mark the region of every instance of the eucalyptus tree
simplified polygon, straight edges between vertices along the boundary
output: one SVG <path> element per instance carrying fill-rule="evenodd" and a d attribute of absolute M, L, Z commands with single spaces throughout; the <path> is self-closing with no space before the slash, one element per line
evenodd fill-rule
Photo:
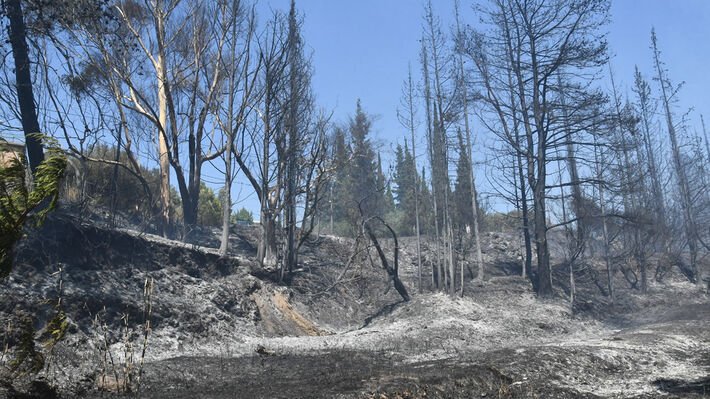
<path fill-rule="evenodd" d="M 223 77 L 221 58 L 225 32 L 217 29 L 217 19 L 211 17 L 217 13 L 217 5 L 205 2 L 184 2 L 180 0 L 156 0 L 143 2 L 119 2 L 112 5 L 111 11 L 120 26 L 120 37 L 110 32 L 102 32 L 110 37 L 91 40 L 92 31 L 87 31 L 86 53 L 101 70 L 113 92 L 115 99 L 126 112 L 137 115 L 154 128 L 154 137 L 161 181 L 160 189 L 161 231 L 168 235 L 171 220 L 170 177 L 172 168 L 181 198 L 183 221 L 188 226 L 196 224 L 202 168 L 205 163 L 219 157 L 225 149 L 216 145 L 214 123 L 210 120 L 211 110 L 220 95 L 218 88 Z"/>

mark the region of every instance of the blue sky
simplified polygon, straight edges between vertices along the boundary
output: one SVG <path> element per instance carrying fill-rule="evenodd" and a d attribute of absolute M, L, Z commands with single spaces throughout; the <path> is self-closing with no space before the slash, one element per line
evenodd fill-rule
<path fill-rule="evenodd" d="M 307 45 L 312 52 L 315 73 L 313 83 L 318 105 L 334 112 L 333 120 L 344 122 L 354 113 L 356 101 L 359 97 L 366 111 L 377 118 L 372 126 L 375 139 L 381 146 L 383 158 L 390 158 L 394 143 L 402 141 L 406 132 L 399 124 L 396 113 L 400 101 L 402 82 L 406 77 L 408 64 L 412 65 L 413 73 L 419 74 L 418 55 L 424 5 L 424 0 L 297 0 L 296 5 L 305 20 L 303 32 Z M 651 26 L 655 27 L 663 57 L 674 83 L 687 82 L 679 95 L 678 109 L 681 113 L 693 106 L 696 110 L 689 115 L 692 128 L 700 129 L 699 114 L 703 113 L 710 121 L 710 104 L 708 100 L 710 83 L 710 0 L 612 0 L 611 23 L 607 26 L 609 44 L 614 57 L 612 63 L 616 80 L 622 94 L 630 94 L 635 63 L 650 80 L 653 70 L 651 62 L 650 37 Z M 446 29 L 453 23 L 453 0 L 434 0 L 434 7 Z M 269 8 L 288 10 L 290 0 L 261 0 L 259 8 L 262 21 L 267 17 Z M 478 21 L 471 9 L 472 1 L 460 0 L 465 22 L 474 25 Z M 246 200 L 245 205 L 250 208 L 252 200 Z M 473 153 L 481 159 L 486 155 Z M 474 123 L 474 130 L 480 124 Z"/>
<path fill-rule="evenodd" d="M 297 7 L 305 17 L 304 36 L 313 54 L 315 73 L 313 84 L 320 105 L 335 111 L 336 119 L 344 119 L 354 111 L 356 99 L 361 98 L 364 107 L 371 113 L 380 116 L 374 127 L 379 137 L 389 140 L 398 138 L 402 130 L 396 118 L 402 83 L 406 76 L 408 63 L 412 62 L 413 72 L 418 73 L 418 54 L 424 1 L 414 0 L 296 0 Z M 653 71 L 651 62 L 650 39 L 651 26 L 655 26 L 664 59 L 675 82 L 687 81 L 680 95 L 683 109 L 694 105 L 698 112 L 710 114 L 706 93 L 710 90 L 710 0 L 614 0 L 611 9 L 612 23 L 607 26 L 616 79 L 624 91 L 633 81 L 633 68 L 636 63 L 649 78 Z M 434 0 L 434 6 L 446 27 L 452 23 L 453 1 Z M 290 0 L 262 0 L 262 7 L 287 8 Z M 469 6 L 475 2 L 462 0 L 461 4 L 469 22 L 475 25 L 477 21 Z"/>

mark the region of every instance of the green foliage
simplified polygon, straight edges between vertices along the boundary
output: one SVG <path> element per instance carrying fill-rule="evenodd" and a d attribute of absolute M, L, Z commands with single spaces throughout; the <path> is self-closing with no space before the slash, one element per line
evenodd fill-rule
<path fill-rule="evenodd" d="M 9 160 L 6 165 L 0 165 L 0 278 L 8 276 L 12 269 L 13 251 L 16 244 L 22 237 L 24 227 L 28 223 L 34 226 L 39 226 L 50 212 L 55 208 L 59 195 L 59 186 L 67 163 L 66 158 L 57 143 L 45 137 L 41 137 L 47 144 L 45 159 L 38 167 L 35 174 L 33 186 L 29 189 L 25 181 L 26 171 L 24 156 Z"/>
<path fill-rule="evenodd" d="M 395 153 L 396 157 L 395 172 L 394 180 L 396 186 L 393 193 L 396 201 L 398 211 L 401 214 L 396 223 L 393 223 L 397 228 L 399 234 L 406 236 L 412 235 L 416 233 L 416 205 L 415 201 L 416 185 L 419 180 L 413 158 L 405 141 L 405 146 L 398 145 Z"/>
<path fill-rule="evenodd" d="M 18 343 L 16 350 L 16 356 L 10 364 L 11 368 L 14 372 L 26 372 L 34 374 L 38 373 L 44 367 L 45 361 L 44 356 L 36 350 L 34 341 L 35 331 L 32 319 L 28 314 L 20 319 Z"/>
<path fill-rule="evenodd" d="M 233 214 L 233 219 L 238 223 L 240 222 L 245 223 L 252 224 L 253 222 L 253 215 L 250 211 L 243 207 L 237 212 L 237 213 Z"/>
<path fill-rule="evenodd" d="M 69 323 L 64 312 L 60 310 L 57 310 L 55 315 L 48 323 L 46 329 L 50 335 L 49 339 L 44 344 L 45 348 L 50 349 L 56 345 L 60 341 L 64 338 L 69 325 Z"/>
<path fill-rule="evenodd" d="M 333 138 L 332 166 L 334 170 L 333 177 L 330 182 L 330 186 L 327 213 L 332 213 L 332 217 L 335 223 L 346 220 L 347 208 L 345 205 L 347 196 L 349 191 L 348 186 L 349 160 L 351 155 L 351 151 L 347 143 L 346 136 L 346 132 L 341 128 L 336 128 Z"/>
<path fill-rule="evenodd" d="M 95 161 L 79 161 L 75 166 L 77 173 L 67 173 L 67 185 L 62 194 L 64 199 L 69 202 L 84 203 L 93 206 L 113 209 L 126 215 L 140 218 L 152 215 L 157 208 L 157 195 L 160 189 L 160 178 L 158 170 L 141 167 L 138 172 L 145 180 L 147 184 L 147 189 L 136 176 L 121 166 Z M 94 159 L 115 161 L 116 157 L 116 148 L 101 144 L 96 146 L 89 152 L 88 156 Z M 131 164 L 124 152 L 119 155 L 119 162 L 124 165 Z M 178 209 L 180 205 L 173 204 L 173 209 Z"/>
<path fill-rule="evenodd" d="M 332 163 L 334 171 L 329 198 L 333 206 L 334 233 L 344 235 L 351 235 L 357 228 L 361 216 L 359 206 L 366 217 L 377 215 L 383 216 L 394 208 L 394 200 L 387 180 L 381 168 L 381 164 L 369 138 L 371 126 L 371 120 L 363 110 L 358 100 L 355 117 L 351 120 L 347 133 L 344 129 L 336 129 L 334 137 Z"/>
<path fill-rule="evenodd" d="M 395 207 L 394 198 L 391 186 L 390 181 L 385 175 L 382 166 L 380 153 L 378 152 L 377 156 L 376 179 L 375 187 L 383 192 L 377 194 L 377 211 L 380 216 L 384 215 L 394 210 Z"/>
<path fill-rule="evenodd" d="M 349 165 L 350 169 L 348 176 L 347 186 L 348 190 L 347 197 L 340 200 L 347 200 L 349 205 L 347 214 L 350 222 L 356 224 L 361 217 L 358 203 L 365 217 L 381 214 L 382 209 L 384 187 L 378 181 L 378 175 L 379 169 L 376 162 L 375 153 L 369 138 L 371 121 L 363 110 L 358 100 L 355 116 L 350 124 L 350 134 L 352 141 L 352 161 Z"/>
<path fill-rule="evenodd" d="M 222 223 L 222 207 L 221 202 L 213 190 L 201 182 L 200 189 L 200 198 L 198 206 L 198 223 L 203 226 L 219 227 Z"/>
<path fill-rule="evenodd" d="M 421 174 L 417 172 L 414 159 L 406 141 L 404 147 L 399 144 L 396 150 L 394 184 L 393 193 L 396 205 L 395 219 L 388 219 L 401 236 L 411 236 L 416 234 L 416 213 L 417 209 L 415 198 L 417 191 L 419 196 L 420 234 L 433 233 L 434 224 L 432 211 L 433 207 L 431 195 L 426 183 L 423 168 Z"/>

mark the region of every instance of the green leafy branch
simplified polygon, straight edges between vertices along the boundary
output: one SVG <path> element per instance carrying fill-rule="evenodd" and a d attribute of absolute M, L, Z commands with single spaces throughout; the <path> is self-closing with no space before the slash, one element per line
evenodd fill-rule
<path fill-rule="evenodd" d="M 60 182 L 63 176 L 67 163 L 66 157 L 56 141 L 39 133 L 38 136 L 44 141 L 46 150 L 45 159 L 38 167 L 35 173 L 33 186 L 29 187 L 26 181 L 26 162 L 23 153 L 8 161 L 4 165 L 0 165 L 0 279 L 8 276 L 12 269 L 13 253 L 16 244 L 23 236 L 23 228 L 28 223 L 36 227 L 41 225 L 49 213 L 55 208 L 59 195 Z M 4 151 L 4 143 L 0 142 L 0 151 Z"/>

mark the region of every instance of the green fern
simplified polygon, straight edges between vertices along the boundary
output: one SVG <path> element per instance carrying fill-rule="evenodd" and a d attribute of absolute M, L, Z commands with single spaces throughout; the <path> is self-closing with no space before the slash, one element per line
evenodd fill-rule
<path fill-rule="evenodd" d="M 34 226 L 39 226 L 50 212 L 55 208 L 59 195 L 60 182 L 67 164 L 66 157 L 56 141 L 40 135 L 46 146 L 45 160 L 38 167 L 35 173 L 33 186 L 29 189 L 26 183 L 26 163 L 23 155 L 9 161 L 7 165 L 0 166 L 0 279 L 8 276 L 12 269 L 13 250 L 17 242 L 22 238 L 24 226 L 28 223 Z M 0 151 L 4 145 L 0 141 Z"/>

